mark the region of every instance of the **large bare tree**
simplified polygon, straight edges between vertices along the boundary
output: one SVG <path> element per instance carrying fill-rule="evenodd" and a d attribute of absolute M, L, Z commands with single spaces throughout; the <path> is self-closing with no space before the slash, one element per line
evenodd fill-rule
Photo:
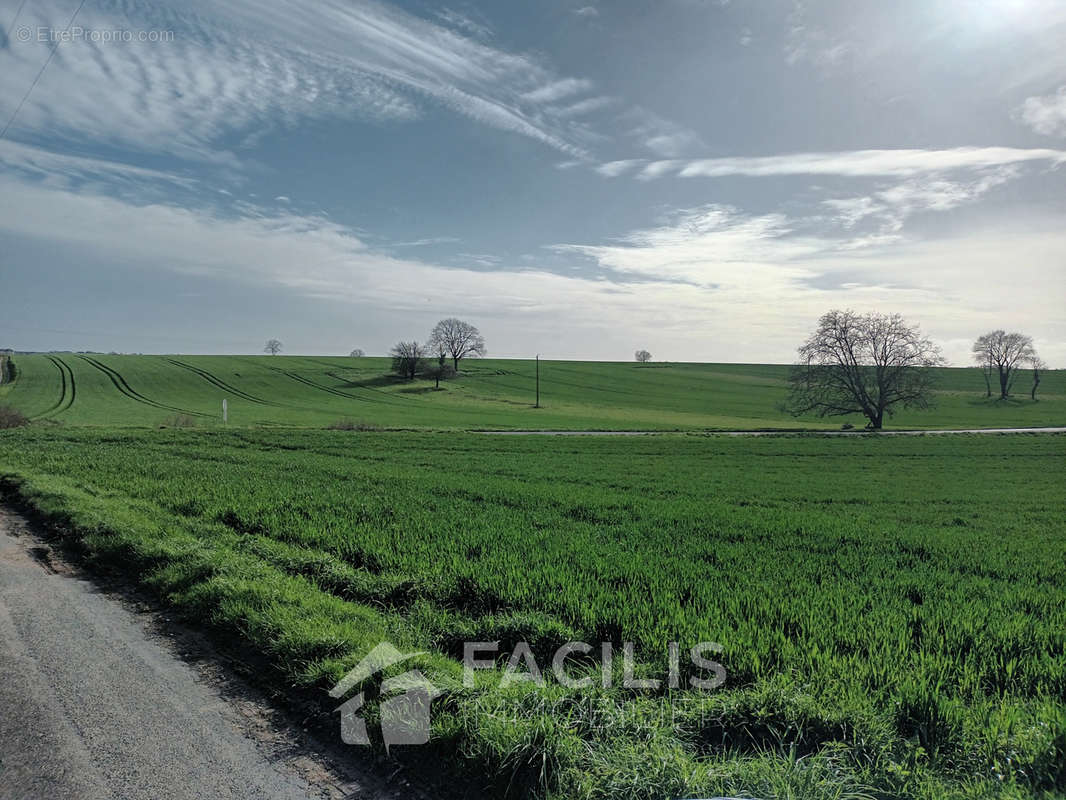
<path fill-rule="evenodd" d="M 974 361 L 990 373 L 998 375 L 1001 400 L 1009 397 L 1018 370 L 1024 366 L 1032 363 L 1037 357 L 1031 338 L 1016 332 L 1008 333 L 1002 330 L 997 330 L 980 336 L 973 345 L 972 350 Z"/>
<path fill-rule="evenodd" d="M 409 380 L 414 379 L 423 368 L 425 363 L 426 349 L 416 341 L 400 341 L 391 349 L 392 363 L 392 368 L 395 373 Z"/>
<path fill-rule="evenodd" d="M 644 349 L 635 351 L 635 360 L 640 363 L 646 363 L 651 361 L 652 357 L 651 353 Z"/>
<path fill-rule="evenodd" d="M 892 416 L 894 406 L 928 408 L 932 405 L 934 376 L 930 368 L 944 363 L 938 347 L 914 326 L 908 325 L 899 315 L 859 314 L 849 310 L 833 310 L 822 316 L 817 329 L 799 349 L 800 361 L 789 374 L 790 392 L 784 407 L 794 415 L 813 412 L 821 416 L 863 414 L 868 420 L 870 429 L 881 430 L 885 416 Z"/>
<path fill-rule="evenodd" d="M 476 327 L 464 321 L 454 318 L 447 318 L 438 322 L 431 332 L 428 347 L 430 351 L 436 351 L 439 347 L 452 358 L 454 370 L 458 371 L 460 359 L 471 356 L 484 356 L 487 352 L 484 340 Z"/>
<path fill-rule="evenodd" d="M 264 352 L 268 353 L 272 355 L 276 355 L 282 351 L 282 344 L 280 340 L 276 339 L 269 339 L 264 347 Z"/>

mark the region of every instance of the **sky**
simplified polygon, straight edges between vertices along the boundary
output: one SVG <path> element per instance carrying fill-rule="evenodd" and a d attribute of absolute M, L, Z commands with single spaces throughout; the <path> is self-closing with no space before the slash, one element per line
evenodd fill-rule
<path fill-rule="evenodd" d="M 639 347 L 658 360 L 788 363 L 821 314 L 833 308 L 901 314 L 940 344 L 950 364 L 966 365 L 974 338 L 997 327 L 1029 334 L 1052 368 L 1066 365 L 1066 0 L 707 0 L 400 3 L 304 0 L 0 0 L 0 348 L 251 354 L 276 337 L 290 354 L 384 354 L 397 339 L 424 339 L 437 319 L 456 315 L 480 327 L 492 356 L 630 360 Z"/>

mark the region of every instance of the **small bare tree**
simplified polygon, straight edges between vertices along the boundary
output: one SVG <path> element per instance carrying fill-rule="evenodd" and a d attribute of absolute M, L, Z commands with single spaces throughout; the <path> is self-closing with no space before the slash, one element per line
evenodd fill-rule
<path fill-rule="evenodd" d="M 1031 362 L 1033 379 L 1031 391 L 1031 398 L 1035 403 L 1036 399 L 1036 394 L 1042 377 L 1041 373 L 1047 369 L 1047 365 L 1043 360 L 1038 357 L 1034 356 Z"/>
<path fill-rule="evenodd" d="M 821 416 L 862 414 L 869 420 L 868 427 L 880 431 L 886 415 L 891 416 L 895 406 L 929 408 L 933 401 L 933 373 L 929 368 L 943 364 L 939 349 L 914 326 L 910 326 L 898 315 L 870 314 L 861 315 L 851 311 L 833 310 L 821 317 L 818 328 L 799 349 L 800 363 L 793 368 L 789 378 L 790 392 L 784 408 L 795 415 L 813 412 Z"/>
<path fill-rule="evenodd" d="M 416 341 L 400 341 L 391 350 L 393 372 L 408 380 L 414 379 L 424 367 L 426 349 Z"/>
<path fill-rule="evenodd" d="M 264 352 L 272 355 L 276 355 L 282 351 L 282 342 L 277 339 L 269 339 L 264 347 Z"/>
<path fill-rule="evenodd" d="M 356 358 L 360 358 L 365 357 L 365 351 L 361 349 L 357 348 L 352 350 L 349 357 Z"/>
<path fill-rule="evenodd" d="M 998 374 L 1000 393 L 1000 399 L 1005 400 L 1009 397 L 1018 369 L 1033 361 L 1037 356 L 1031 338 L 1016 332 L 1008 333 L 1002 330 L 996 330 L 981 336 L 974 343 L 972 349 L 974 360 L 991 374 Z"/>
<path fill-rule="evenodd" d="M 434 352 L 440 348 L 453 359 L 453 368 L 458 372 L 460 359 L 467 357 L 485 356 L 487 352 L 484 340 L 476 327 L 464 321 L 454 318 L 447 318 L 438 322 L 431 332 L 429 343 L 429 349 Z"/>
<path fill-rule="evenodd" d="M 652 358 L 652 354 L 648 351 L 643 349 L 635 351 L 635 360 L 640 363 L 646 363 L 650 362 Z"/>
<path fill-rule="evenodd" d="M 426 375 L 435 380 L 435 389 L 440 390 L 440 380 L 454 376 L 455 372 L 452 366 L 447 363 L 449 354 L 439 342 L 429 351 L 433 360 L 426 371 Z"/>

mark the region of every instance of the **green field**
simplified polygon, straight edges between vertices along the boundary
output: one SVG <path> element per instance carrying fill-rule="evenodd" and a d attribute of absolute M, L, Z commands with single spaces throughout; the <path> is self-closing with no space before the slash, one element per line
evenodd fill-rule
<path fill-rule="evenodd" d="M 862 418 L 792 418 L 778 409 L 785 396 L 786 365 L 656 364 L 545 361 L 541 363 L 541 409 L 534 409 L 534 362 L 517 360 L 467 360 L 462 375 L 434 391 L 430 380 L 404 382 L 388 376 L 388 359 L 269 356 L 120 356 L 53 354 L 14 357 L 19 376 L 13 384 L 0 387 L 0 403 L 10 403 L 37 421 L 74 425 L 157 426 L 183 413 L 202 426 L 221 425 L 221 402 L 227 398 L 230 426 L 281 425 L 319 428 L 346 418 L 391 428 L 452 429 L 629 429 L 666 430 L 775 428 L 804 429 L 839 428 L 845 421 L 862 428 Z M 1030 373 L 1022 371 L 1011 401 L 988 400 L 979 369 L 943 369 L 934 411 L 901 411 L 885 425 L 914 429 L 1066 425 L 1066 371 L 1048 371 L 1044 377 L 1037 403 L 1028 399 Z"/>
<path fill-rule="evenodd" d="M 0 483 L 6 496 L 49 518 L 92 563 L 116 565 L 180 610 L 244 641 L 264 657 L 276 685 L 325 691 L 381 641 L 427 653 L 416 661 L 444 693 L 434 701 L 432 745 L 391 753 L 413 765 L 433 764 L 478 796 L 656 800 L 724 795 L 763 798 L 1054 798 L 1066 794 L 1066 435 L 727 438 L 704 431 L 742 429 L 830 430 L 862 419 L 791 418 L 782 412 L 787 366 L 541 362 L 541 409 L 533 408 L 533 361 L 472 360 L 438 392 L 426 381 L 390 378 L 386 358 L 47 355 L 15 356 L 16 379 L 0 387 L 0 399 L 33 419 L 30 427 L 0 433 Z M 607 689 L 597 660 L 579 660 L 570 671 L 594 676 L 598 689 L 575 690 L 553 683 L 499 689 L 499 671 L 480 673 L 475 689 L 461 685 L 461 658 L 466 641 L 528 642 L 548 677 L 554 648 L 570 640 L 635 644 L 638 676 L 661 677 L 669 670 L 668 643 L 720 642 L 727 685 L 715 691 L 623 689 L 619 654 Z M 943 369 L 934 410 L 898 413 L 888 428 L 1034 427 L 1066 425 L 1066 371 L 1046 372 L 1037 403 L 1027 397 L 1029 373 L 1021 373 L 1012 401 L 988 400 L 978 369 Z M 497 437 L 471 432 L 485 429 L 677 430 L 661 437 Z M 345 419 L 370 431 L 326 430 Z M 321 692 L 324 713 L 337 705 Z"/>
<path fill-rule="evenodd" d="M 737 439 L 696 434 L 627 438 L 490 437 L 478 434 L 301 430 L 109 430 L 38 426 L 0 433 L 0 469 L 8 493 L 53 519 L 91 559 L 119 565 L 180 610 L 247 641 L 269 660 L 280 683 L 326 689 L 381 640 L 430 653 L 418 662 L 444 692 L 434 703 L 434 742 L 392 755 L 416 764 L 454 765 L 480 796 L 629 799 L 731 796 L 766 798 L 1061 798 L 1066 779 L 1066 436 L 1050 435 Z M 640 674 L 661 674 L 668 642 L 719 641 L 728 682 L 716 691 L 573 690 L 553 684 L 498 690 L 485 672 L 474 690 L 459 681 L 463 640 L 529 641 L 540 655 L 571 639 L 636 643 Z M 461 395 L 517 425 L 527 409 L 499 410 L 503 389 L 487 398 L 494 362 L 483 362 L 476 376 L 441 402 L 391 386 L 374 388 L 427 425 L 461 425 Z M 114 359 L 133 389 L 195 408 L 183 371 L 147 356 L 142 362 Z M 734 420 L 757 385 L 773 397 L 775 368 L 733 368 L 734 391 L 708 392 Z M 578 399 L 628 366 L 550 365 L 571 370 L 575 414 L 552 419 L 578 425 Z M 725 368 L 676 366 L 648 372 L 645 391 L 669 379 L 716 387 Z M 246 393 L 267 399 L 280 380 L 268 359 L 246 359 L 239 375 Z M 616 379 L 614 410 L 631 424 L 649 425 L 626 380 Z M 278 360 L 303 377 L 333 371 L 327 360 Z M 692 396 L 675 400 L 677 419 L 708 420 Z M 80 383 L 71 414 L 98 421 Z M 511 364 L 507 391 L 521 392 L 526 366 Z M 403 414 L 382 402 L 382 423 L 402 424 Z M 131 399 L 125 408 L 147 424 L 154 415 Z M 74 366 L 77 379 L 94 374 L 87 364 Z M 955 412 L 981 408 L 959 398 Z"/>

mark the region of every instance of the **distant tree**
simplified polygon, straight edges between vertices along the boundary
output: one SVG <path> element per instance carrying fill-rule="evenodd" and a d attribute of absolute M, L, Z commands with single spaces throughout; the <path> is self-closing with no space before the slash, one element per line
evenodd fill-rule
<path fill-rule="evenodd" d="M 851 311 L 832 310 L 821 317 L 818 328 L 799 349 L 800 361 L 789 376 L 790 392 L 784 408 L 795 415 L 812 412 L 822 416 L 861 414 L 868 418 L 868 428 L 881 430 L 886 415 L 891 416 L 895 406 L 927 408 L 932 405 L 934 376 L 930 368 L 944 363 L 937 346 L 921 335 L 917 327 L 908 325 L 899 315 L 869 314 L 861 315 Z"/>
<path fill-rule="evenodd" d="M 414 379 L 422 370 L 425 364 L 425 348 L 416 341 L 400 341 L 391 350 L 393 372 L 408 380 Z"/>
<path fill-rule="evenodd" d="M 445 348 L 442 342 L 433 342 L 428 347 L 429 357 L 432 361 L 427 369 L 425 374 L 429 377 L 435 379 L 435 389 L 440 389 L 440 380 L 452 377 L 455 373 L 454 368 L 447 363 L 450 354 Z"/>
<path fill-rule="evenodd" d="M 349 357 L 356 358 L 360 358 L 365 357 L 365 352 L 361 349 L 357 348 L 352 350 Z"/>
<path fill-rule="evenodd" d="M 436 351 L 440 348 L 453 359 L 453 368 L 458 372 L 460 360 L 465 357 L 484 356 L 487 352 L 484 340 L 476 327 L 456 318 L 448 318 L 438 322 L 431 332 L 429 343 L 430 350 Z"/>
<path fill-rule="evenodd" d="M 1017 332 L 1007 333 L 1002 330 L 996 330 L 979 337 L 972 346 L 972 351 L 975 362 L 985 368 L 989 374 L 998 374 L 1000 393 L 1000 399 L 1008 399 L 1018 370 L 1027 363 L 1032 363 L 1037 356 L 1031 338 Z"/>
<path fill-rule="evenodd" d="M 986 386 L 986 398 L 991 398 L 991 379 L 993 368 L 991 361 L 988 357 L 987 351 L 980 356 L 974 352 L 975 361 L 980 361 L 982 372 Z"/>
<path fill-rule="evenodd" d="M 1031 362 L 1033 379 L 1031 391 L 1031 399 L 1036 402 L 1036 395 L 1041 379 L 1041 373 L 1047 369 L 1047 365 L 1043 360 L 1038 357 L 1034 356 Z"/>
<path fill-rule="evenodd" d="M 650 362 L 652 358 L 652 354 L 646 350 L 642 349 L 635 352 L 635 360 L 640 363 L 645 363 Z"/>
<path fill-rule="evenodd" d="M 272 355 L 276 355 L 282 351 L 282 342 L 276 339 L 271 339 L 266 342 L 266 344 L 263 351 Z"/>

